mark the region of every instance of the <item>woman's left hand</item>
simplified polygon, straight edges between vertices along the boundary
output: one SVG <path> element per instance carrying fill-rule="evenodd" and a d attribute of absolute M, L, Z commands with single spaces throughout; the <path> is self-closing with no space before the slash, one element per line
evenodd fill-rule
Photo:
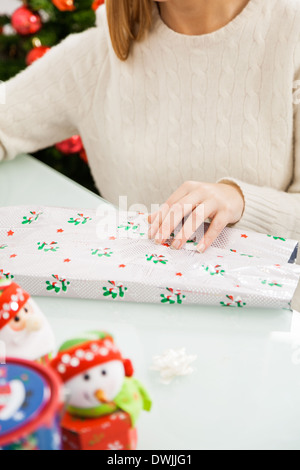
<path fill-rule="evenodd" d="M 172 194 L 170 198 L 160 207 L 159 211 L 149 215 L 148 221 L 151 225 L 149 231 L 149 238 L 154 239 L 156 243 L 161 244 L 167 240 L 175 229 L 181 223 L 183 218 L 189 215 L 181 229 L 173 241 L 171 247 L 175 249 L 180 249 L 191 237 L 207 218 L 211 219 L 211 224 L 205 235 L 197 246 L 197 250 L 202 253 L 210 246 L 228 224 L 233 224 L 239 221 L 242 216 L 245 204 L 243 195 L 239 187 L 233 183 L 221 183 L 211 184 L 192 181 L 188 181 Z"/>

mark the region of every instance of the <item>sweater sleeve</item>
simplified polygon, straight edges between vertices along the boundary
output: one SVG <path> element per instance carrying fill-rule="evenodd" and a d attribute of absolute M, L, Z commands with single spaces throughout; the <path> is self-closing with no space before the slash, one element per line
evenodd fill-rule
<path fill-rule="evenodd" d="M 47 52 L 45 56 L 5 83 L 6 104 L 0 104 L 0 159 L 13 159 L 18 153 L 31 153 L 54 144 L 70 137 L 78 132 L 78 124 L 83 114 L 89 111 L 99 74 L 99 70 L 104 59 L 105 49 L 103 34 L 100 28 L 92 28 L 82 33 L 73 34 Z"/>
<path fill-rule="evenodd" d="M 261 187 L 243 182 L 237 179 L 229 177 L 223 178 L 217 181 L 223 183 L 234 183 L 240 188 L 244 196 L 245 202 L 245 209 L 242 218 L 235 226 L 244 228 L 264 233 L 300 240 L 300 101 L 294 104 L 294 166 L 293 179 L 286 191 L 281 191 L 268 187 Z"/>
<path fill-rule="evenodd" d="M 234 183 L 240 188 L 244 196 L 245 202 L 245 209 L 242 218 L 235 226 L 240 227 L 259 232 L 300 240 L 300 155 L 298 155 L 296 163 L 294 183 L 290 187 L 287 192 L 277 190 L 267 187 L 261 187 L 249 184 L 234 178 L 224 178 L 218 181 L 221 183 Z"/>

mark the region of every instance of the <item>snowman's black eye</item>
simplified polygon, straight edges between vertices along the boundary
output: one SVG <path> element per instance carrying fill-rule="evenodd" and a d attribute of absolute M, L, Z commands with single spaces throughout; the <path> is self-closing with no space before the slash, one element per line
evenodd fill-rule
<path fill-rule="evenodd" d="M 24 308 L 25 313 L 28 313 L 28 309 L 26 308 Z"/>
<path fill-rule="evenodd" d="M 20 317 L 16 316 L 14 319 L 14 320 L 16 323 L 20 322 Z"/>
<path fill-rule="evenodd" d="M 107 375 L 107 371 L 106 370 L 102 370 L 101 372 L 101 376 L 102 374 L 103 376 Z"/>
<path fill-rule="evenodd" d="M 90 380 L 90 376 L 91 375 L 88 374 L 84 375 L 84 379 L 85 381 L 89 381 Z"/>

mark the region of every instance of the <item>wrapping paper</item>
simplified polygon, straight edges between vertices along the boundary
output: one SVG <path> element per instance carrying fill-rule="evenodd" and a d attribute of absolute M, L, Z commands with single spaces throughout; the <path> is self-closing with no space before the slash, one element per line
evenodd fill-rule
<path fill-rule="evenodd" d="M 239 308 L 255 307 L 278 308 L 289 308 L 300 276 L 300 266 L 295 264 L 298 246 L 296 241 L 249 231 L 245 232 L 227 227 L 205 254 L 196 252 L 196 246 L 207 227 L 205 223 L 181 251 L 174 250 L 169 247 L 171 240 L 162 245 L 157 245 L 147 237 L 148 229 L 147 214 L 118 212 L 111 209 L 87 210 L 47 207 L 20 207 L 0 208 L 0 278 L 13 279 L 32 295 L 43 296 L 101 299 L 117 301 L 151 302 L 172 305 L 197 304 Z"/>
<path fill-rule="evenodd" d="M 132 428 L 130 416 L 126 413 L 120 412 L 116 412 L 109 415 L 91 419 L 77 418 L 66 412 L 61 422 L 63 442 L 63 450 L 67 451 L 82 450 L 90 451 L 101 450 L 135 450 L 137 446 L 137 432 L 136 428 Z"/>

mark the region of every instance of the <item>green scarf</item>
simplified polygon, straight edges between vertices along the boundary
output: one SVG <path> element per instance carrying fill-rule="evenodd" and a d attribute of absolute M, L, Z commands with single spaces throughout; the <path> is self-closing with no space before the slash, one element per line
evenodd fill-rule
<path fill-rule="evenodd" d="M 103 404 L 98 407 L 86 409 L 81 409 L 69 406 L 67 409 L 70 414 L 86 418 L 97 418 L 114 412 L 119 409 L 129 414 L 131 418 L 132 426 L 134 427 L 142 410 L 150 411 L 152 403 L 148 393 L 143 386 L 137 379 L 125 377 L 122 389 L 116 397 L 113 403 Z"/>

